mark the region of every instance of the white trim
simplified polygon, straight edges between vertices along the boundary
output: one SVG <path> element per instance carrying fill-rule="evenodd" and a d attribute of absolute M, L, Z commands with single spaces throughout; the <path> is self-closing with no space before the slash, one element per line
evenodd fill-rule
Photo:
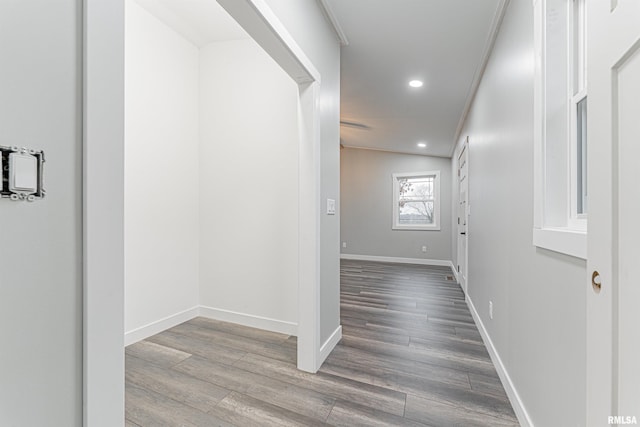
<path fill-rule="evenodd" d="M 124 242 L 123 209 L 124 123 L 124 1 L 84 0 L 84 126 L 84 177 L 83 181 L 84 227 L 84 266 L 83 373 L 84 425 L 99 426 L 120 425 L 124 417 L 124 297 Z M 300 203 L 298 314 L 298 368 L 315 373 L 320 353 L 320 114 L 320 74 L 264 0 L 217 0 L 254 40 L 299 84 L 300 173 Z"/>
<path fill-rule="evenodd" d="M 298 329 L 298 325 L 295 323 L 249 314 L 211 307 L 203 306 L 199 306 L 199 316 L 221 321 L 233 323 L 245 326 L 288 335 L 297 336 Z"/>
<path fill-rule="evenodd" d="M 282 68 L 288 74 L 299 84 L 314 82 L 320 82 L 321 78 L 317 69 L 264 0 L 216 0 L 231 16 Z"/>
<path fill-rule="evenodd" d="M 533 228 L 533 244 L 538 247 L 561 253 L 581 259 L 587 259 L 587 233 L 584 231 L 579 231 L 562 228 Z"/>
<path fill-rule="evenodd" d="M 330 354 L 342 338 L 342 327 L 340 324 L 336 329 L 320 348 L 319 363 L 318 370 Z"/>
<path fill-rule="evenodd" d="M 547 197 L 547 171 L 546 94 L 547 77 L 546 68 L 546 47 L 547 41 L 546 30 L 546 0 L 534 1 L 534 51 L 535 61 L 534 96 L 534 140 L 533 201 L 533 245 L 539 247 L 586 260 L 587 248 L 587 229 L 588 225 L 586 217 L 577 218 L 572 213 L 575 204 L 574 191 L 573 165 L 575 158 L 572 139 L 573 133 L 571 101 L 567 93 L 567 106 L 566 110 L 568 130 L 565 144 L 567 157 L 566 170 L 561 171 L 567 176 L 567 185 L 564 196 L 567 205 L 562 214 L 565 220 L 557 220 L 558 223 L 548 223 L 545 217 L 546 208 L 560 208 L 549 203 L 550 198 Z M 568 78 L 569 92 L 573 94 L 572 79 Z M 570 65 L 567 72 L 571 73 Z"/>
<path fill-rule="evenodd" d="M 299 86 L 299 100 L 298 107 L 300 144 L 299 145 L 299 198 L 298 211 L 299 215 L 298 298 L 298 318 L 297 365 L 298 369 L 314 373 L 319 369 L 318 360 L 320 349 L 320 239 L 321 208 L 320 197 L 320 112 L 319 108 L 320 86 L 319 82 Z"/>
<path fill-rule="evenodd" d="M 355 254 L 341 254 L 340 259 L 354 260 L 395 263 L 440 266 L 447 266 L 453 268 L 453 262 L 450 260 L 422 259 L 416 258 L 391 257 L 383 256 L 361 255 Z"/>
<path fill-rule="evenodd" d="M 127 346 L 142 340 L 171 328 L 199 316 L 200 312 L 199 305 L 166 317 L 125 333 L 124 341 L 124 345 Z"/>
<path fill-rule="evenodd" d="M 502 24 L 510 0 L 500 0 L 495 12 L 491 27 L 479 65 L 475 73 L 466 101 L 464 108 L 454 135 L 453 141 L 458 141 L 465 122 L 471 109 L 472 104 L 477 92 L 488 63 L 494 48 L 496 40 Z M 452 157 L 456 147 L 454 143 L 448 157 Z"/>
<path fill-rule="evenodd" d="M 489 354 L 516 415 L 521 426 L 526 427 L 531 427 L 534 425 L 515 386 L 512 381 L 488 333 L 470 297 L 467 295 L 465 299 L 474 320 Z"/>
<path fill-rule="evenodd" d="M 450 267 L 452 270 L 454 276 L 457 283 L 461 285 L 459 278 L 459 274 L 455 265 L 454 265 L 453 261 L 450 261 Z M 461 286 L 462 289 L 465 294 L 466 294 L 466 289 L 465 289 Z"/>
<path fill-rule="evenodd" d="M 392 183 L 393 187 L 392 192 L 393 196 L 392 213 L 392 230 L 434 231 L 441 231 L 440 218 L 440 206 L 441 202 L 440 189 L 440 170 L 437 171 L 405 172 L 392 174 Z M 399 224 L 399 203 L 400 199 L 399 188 L 399 179 L 407 178 L 430 177 L 434 176 L 433 189 L 434 193 L 433 198 L 433 223 L 424 225 L 410 224 Z"/>
<path fill-rule="evenodd" d="M 350 44 L 345 33 L 340 23 L 327 0 L 317 0 L 324 14 L 328 20 L 332 27 L 342 47 Z"/>
<path fill-rule="evenodd" d="M 82 321 L 83 371 L 83 425 L 93 427 L 122 425 L 124 417 L 124 167 L 124 1 L 83 0 L 83 74 L 83 175 L 82 179 L 83 229 L 83 317 Z"/>
<path fill-rule="evenodd" d="M 317 363 L 320 350 L 320 207 L 320 148 L 321 144 L 320 125 L 320 73 L 269 7 L 264 0 L 218 0 L 218 2 L 254 39 L 298 84 L 299 168 L 299 197 L 298 210 L 299 214 L 298 263 L 298 325 L 297 366 L 299 370 L 315 373 L 319 367 Z"/>

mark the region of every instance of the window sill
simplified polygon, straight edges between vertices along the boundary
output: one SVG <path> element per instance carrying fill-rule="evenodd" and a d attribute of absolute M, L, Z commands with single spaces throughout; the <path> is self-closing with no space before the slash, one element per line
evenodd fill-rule
<path fill-rule="evenodd" d="M 584 231 L 579 231 L 566 228 L 533 228 L 533 244 L 537 247 L 546 249 L 582 259 L 587 259 L 587 233 Z"/>
<path fill-rule="evenodd" d="M 428 226 L 424 226 L 402 225 L 393 225 L 391 230 L 398 230 L 419 231 L 440 231 L 441 227 L 437 225 Z"/>

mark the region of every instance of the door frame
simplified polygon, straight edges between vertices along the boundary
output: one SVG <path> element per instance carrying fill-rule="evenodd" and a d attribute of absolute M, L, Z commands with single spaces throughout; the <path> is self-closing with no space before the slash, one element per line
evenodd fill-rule
<path fill-rule="evenodd" d="M 457 208 L 459 213 L 460 197 L 460 182 L 459 178 L 460 164 L 460 158 L 466 151 L 467 177 L 467 205 L 464 214 L 466 222 L 466 233 L 464 237 L 465 243 L 464 260 L 463 271 L 465 272 L 464 281 L 461 286 L 466 296 L 468 287 L 468 258 L 469 252 L 468 248 L 469 244 L 468 237 L 469 199 L 469 186 L 468 182 L 469 178 L 469 137 L 466 136 L 461 149 L 457 157 L 456 179 L 458 180 L 458 191 Z M 459 242 L 460 244 L 459 224 L 456 225 L 456 233 L 458 253 L 459 255 Z M 460 271 L 457 272 L 458 281 L 460 282 L 462 275 Z M 457 258 L 457 266 L 460 266 L 460 260 Z M 457 214 L 455 218 L 459 218 Z"/>
<path fill-rule="evenodd" d="M 83 425 L 100 426 L 123 425 L 124 414 L 124 0 L 83 0 L 83 300 Z M 298 369 L 316 373 L 321 362 L 320 349 L 320 116 L 319 106 L 321 75 L 264 0 L 217 0 L 223 7 L 284 70 L 297 82 L 299 89 L 298 115 L 299 135 L 299 202 Z"/>

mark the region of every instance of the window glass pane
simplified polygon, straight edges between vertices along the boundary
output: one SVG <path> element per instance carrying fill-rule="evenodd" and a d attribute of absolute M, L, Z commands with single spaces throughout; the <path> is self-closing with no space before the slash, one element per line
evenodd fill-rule
<path fill-rule="evenodd" d="M 580 101 L 576 104 L 577 112 L 577 177 L 577 214 L 587 214 L 587 96 Z"/>
<path fill-rule="evenodd" d="M 572 10 L 573 14 L 572 32 L 573 68 L 573 73 L 574 95 L 578 93 L 586 88 L 586 11 L 585 0 L 573 0 Z"/>
<path fill-rule="evenodd" d="M 399 194 L 400 200 L 410 201 L 417 200 L 434 199 L 434 176 L 429 176 L 427 177 L 422 177 L 399 179 Z"/>
<path fill-rule="evenodd" d="M 433 224 L 434 220 L 433 216 L 434 210 L 434 201 L 423 201 L 419 202 L 411 201 L 399 201 L 399 224 L 406 225 L 422 225 Z"/>

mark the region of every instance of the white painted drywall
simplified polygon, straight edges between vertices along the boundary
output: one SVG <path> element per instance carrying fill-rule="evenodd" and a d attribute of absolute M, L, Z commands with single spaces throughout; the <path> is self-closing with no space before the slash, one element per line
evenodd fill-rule
<path fill-rule="evenodd" d="M 126 1 L 125 38 L 125 331 L 130 334 L 137 329 L 198 306 L 199 186 L 199 49 L 133 1 Z"/>
<path fill-rule="evenodd" d="M 422 156 L 351 148 L 346 148 L 341 151 L 341 242 L 346 242 L 347 248 L 341 247 L 341 253 L 347 254 L 407 258 L 430 259 L 451 261 L 451 161 L 447 158 Z M 400 172 L 440 171 L 440 209 L 441 229 L 436 231 L 428 230 L 392 230 L 393 195 L 392 174 Z M 422 252 L 422 246 L 427 246 L 427 253 Z"/>
<path fill-rule="evenodd" d="M 320 114 L 321 126 L 321 207 L 326 207 L 326 198 L 336 199 L 337 214 L 330 216 L 323 211 L 320 227 L 321 233 L 320 276 L 321 280 L 320 293 L 320 310 L 321 344 L 325 343 L 338 328 L 340 320 L 339 244 L 340 234 L 340 156 L 339 152 L 340 80 L 340 45 L 334 33 L 315 0 L 266 0 L 266 2 L 321 74 Z"/>
<path fill-rule="evenodd" d="M 462 133 L 469 136 L 469 200 L 471 211 L 469 219 L 469 266 L 468 293 L 531 419 L 536 426 L 559 425 L 585 426 L 585 294 L 584 289 L 585 261 L 534 247 L 532 243 L 533 211 L 533 31 L 532 6 L 530 2 L 512 1 L 509 6 L 493 52 Z M 494 319 L 489 319 L 489 300 L 493 301 Z M 457 256 L 455 233 L 452 255 Z M 452 193 L 457 202 L 457 182 Z M 456 168 L 456 155 L 451 161 Z"/>
<path fill-rule="evenodd" d="M 47 195 L 45 199 L 30 203 L 0 199 L 0 426 L 78 426 L 82 425 L 82 174 L 82 121 L 81 2 L 74 0 L 37 0 L 32 2 L 9 1 L 0 2 L 0 125 L 0 144 L 22 146 L 43 149 L 46 157 L 44 180 Z"/>
<path fill-rule="evenodd" d="M 297 84 L 252 40 L 239 40 L 209 44 L 201 50 L 200 67 L 200 302 L 203 307 L 273 320 L 284 325 L 297 324 L 298 252 L 298 169 Z"/>

